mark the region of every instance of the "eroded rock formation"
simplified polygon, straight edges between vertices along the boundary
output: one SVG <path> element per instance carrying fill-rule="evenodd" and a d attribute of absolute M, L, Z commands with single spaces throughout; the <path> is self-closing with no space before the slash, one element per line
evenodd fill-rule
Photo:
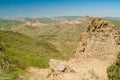
<path fill-rule="evenodd" d="M 80 42 L 76 52 L 76 57 L 80 58 L 82 57 L 87 58 L 92 57 L 96 58 L 100 58 L 109 54 L 114 54 L 118 53 L 119 49 L 119 33 L 115 26 L 109 22 L 109 21 L 98 18 L 94 18 L 96 19 L 93 19 L 88 27 L 87 32 L 82 33 L 80 37 Z"/>

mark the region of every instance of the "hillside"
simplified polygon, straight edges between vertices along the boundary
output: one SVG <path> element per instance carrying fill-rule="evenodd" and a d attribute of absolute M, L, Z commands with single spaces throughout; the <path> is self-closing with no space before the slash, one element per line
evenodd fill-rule
<path fill-rule="evenodd" d="M 52 45 L 48 43 L 45 41 L 34 39 L 30 37 L 26 36 L 23 35 L 19 33 L 15 33 L 11 31 L 4 31 L 0 30 L 0 43 L 4 45 L 4 47 L 9 54 L 13 56 L 13 58 L 17 59 L 19 61 L 17 62 L 21 62 L 18 64 L 23 64 L 20 66 L 26 66 L 24 67 L 32 66 L 36 66 L 41 67 L 43 68 L 48 67 L 48 60 L 51 58 L 60 58 L 62 57 L 62 53 L 61 55 L 58 50 Z"/>
<path fill-rule="evenodd" d="M 1 65 L 0 70 L 0 80 L 5 78 L 6 80 L 6 78 L 12 80 L 20 75 L 21 75 L 25 74 L 20 70 L 23 70 L 27 68 L 32 66 L 41 68 L 45 68 L 49 67 L 48 63 L 50 58 L 60 59 L 64 59 L 63 54 L 62 54 L 51 44 L 47 42 L 42 40 L 38 40 L 24 35 L 16 32 L 17 33 L 10 31 L 6 31 L 0 30 L 0 64 L 1 62 L 0 67 Z M 1 68 L 4 72 L 2 74 L 1 70 Z M 6 75 L 6 73 L 9 73 L 9 74 Z M 9 72 L 10 70 L 10 73 Z"/>
<path fill-rule="evenodd" d="M 54 24 L 42 26 L 34 27 L 25 26 L 21 26 L 16 28 L 12 28 L 12 31 L 17 32 L 30 36 L 34 38 L 40 39 L 41 41 L 41 39 L 49 42 L 56 46 L 56 47 L 60 52 L 65 54 L 65 56 L 69 57 L 73 57 L 76 50 L 77 42 L 78 44 L 79 38 L 81 36 L 79 36 L 81 32 L 85 31 L 88 23 L 86 22 L 87 23 L 77 24 Z"/>

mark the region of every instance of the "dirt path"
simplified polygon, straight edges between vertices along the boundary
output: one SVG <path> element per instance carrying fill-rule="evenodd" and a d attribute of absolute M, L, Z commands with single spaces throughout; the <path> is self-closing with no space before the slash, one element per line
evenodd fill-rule
<path fill-rule="evenodd" d="M 27 79 L 28 80 L 47 80 L 47 76 L 50 76 L 48 75 L 50 71 L 48 70 L 50 69 L 42 69 L 34 67 L 29 67 L 28 70 L 28 74 L 26 75 Z"/>

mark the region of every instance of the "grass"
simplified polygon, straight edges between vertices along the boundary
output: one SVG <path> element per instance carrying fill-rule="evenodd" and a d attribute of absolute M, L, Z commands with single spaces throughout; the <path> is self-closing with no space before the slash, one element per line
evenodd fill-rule
<path fill-rule="evenodd" d="M 14 68 L 17 70 L 13 70 L 8 73 L 10 74 L 4 74 L 0 73 L 0 78 L 5 77 L 3 76 L 7 76 L 8 79 L 9 77 L 13 79 L 14 76 L 14 78 L 18 75 L 16 74 L 20 74 L 22 71 L 23 70 L 30 66 L 38 67 L 42 68 L 46 68 L 49 67 L 48 63 L 50 58 L 63 59 L 63 54 L 60 53 L 56 48 L 56 47 L 51 44 L 47 42 L 42 40 L 38 40 L 24 35 L 16 32 L 17 33 L 10 31 L 6 31 L 0 30 L 0 44 L 5 48 L 5 52 L 11 57 L 5 57 L 10 59 L 7 59 L 7 63 L 8 61 L 11 66 L 11 60 L 13 61 L 12 64 L 13 62 L 16 67 Z M 5 53 L 2 50 L 1 49 L 0 52 L 0 59 L 2 59 L 1 55 Z M 3 55 L 3 60 L 1 60 L 6 62 L 6 58 L 5 60 Z"/>
<path fill-rule="evenodd" d="M 56 48 L 57 47 L 55 47 L 51 44 L 45 41 L 41 40 L 34 39 L 30 37 L 26 36 L 23 35 L 19 33 L 15 33 L 11 31 L 0 31 L 0 41 L 3 45 L 4 44 L 5 47 L 8 53 L 12 54 L 17 60 L 18 58 L 18 61 L 22 62 L 24 62 L 20 64 L 24 64 L 24 63 L 29 66 L 33 66 L 46 67 L 49 65 L 47 64 L 45 64 L 48 62 L 49 58 L 56 57 L 54 58 L 62 57 L 62 56 Z M 36 61 L 38 61 L 37 63 L 36 65 Z M 43 63 L 44 61 L 45 63 Z"/>
<path fill-rule="evenodd" d="M 8 74 L 4 74 L 0 72 L 0 80 L 19 80 L 18 77 L 22 76 L 27 72 L 25 70 L 17 69 Z"/>

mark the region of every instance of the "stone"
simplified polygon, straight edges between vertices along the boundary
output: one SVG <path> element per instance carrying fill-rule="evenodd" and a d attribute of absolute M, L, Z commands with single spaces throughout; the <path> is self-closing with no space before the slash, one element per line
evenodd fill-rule
<path fill-rule="evenodd" d="M 56 75 L 56 76 L 62 73 L 64 73 L 75 72 L 68 64 L 66 61 L 60 60 L 50 59 L 49 66 L 50 64 L 51 74 L 52 75 Z"/>

